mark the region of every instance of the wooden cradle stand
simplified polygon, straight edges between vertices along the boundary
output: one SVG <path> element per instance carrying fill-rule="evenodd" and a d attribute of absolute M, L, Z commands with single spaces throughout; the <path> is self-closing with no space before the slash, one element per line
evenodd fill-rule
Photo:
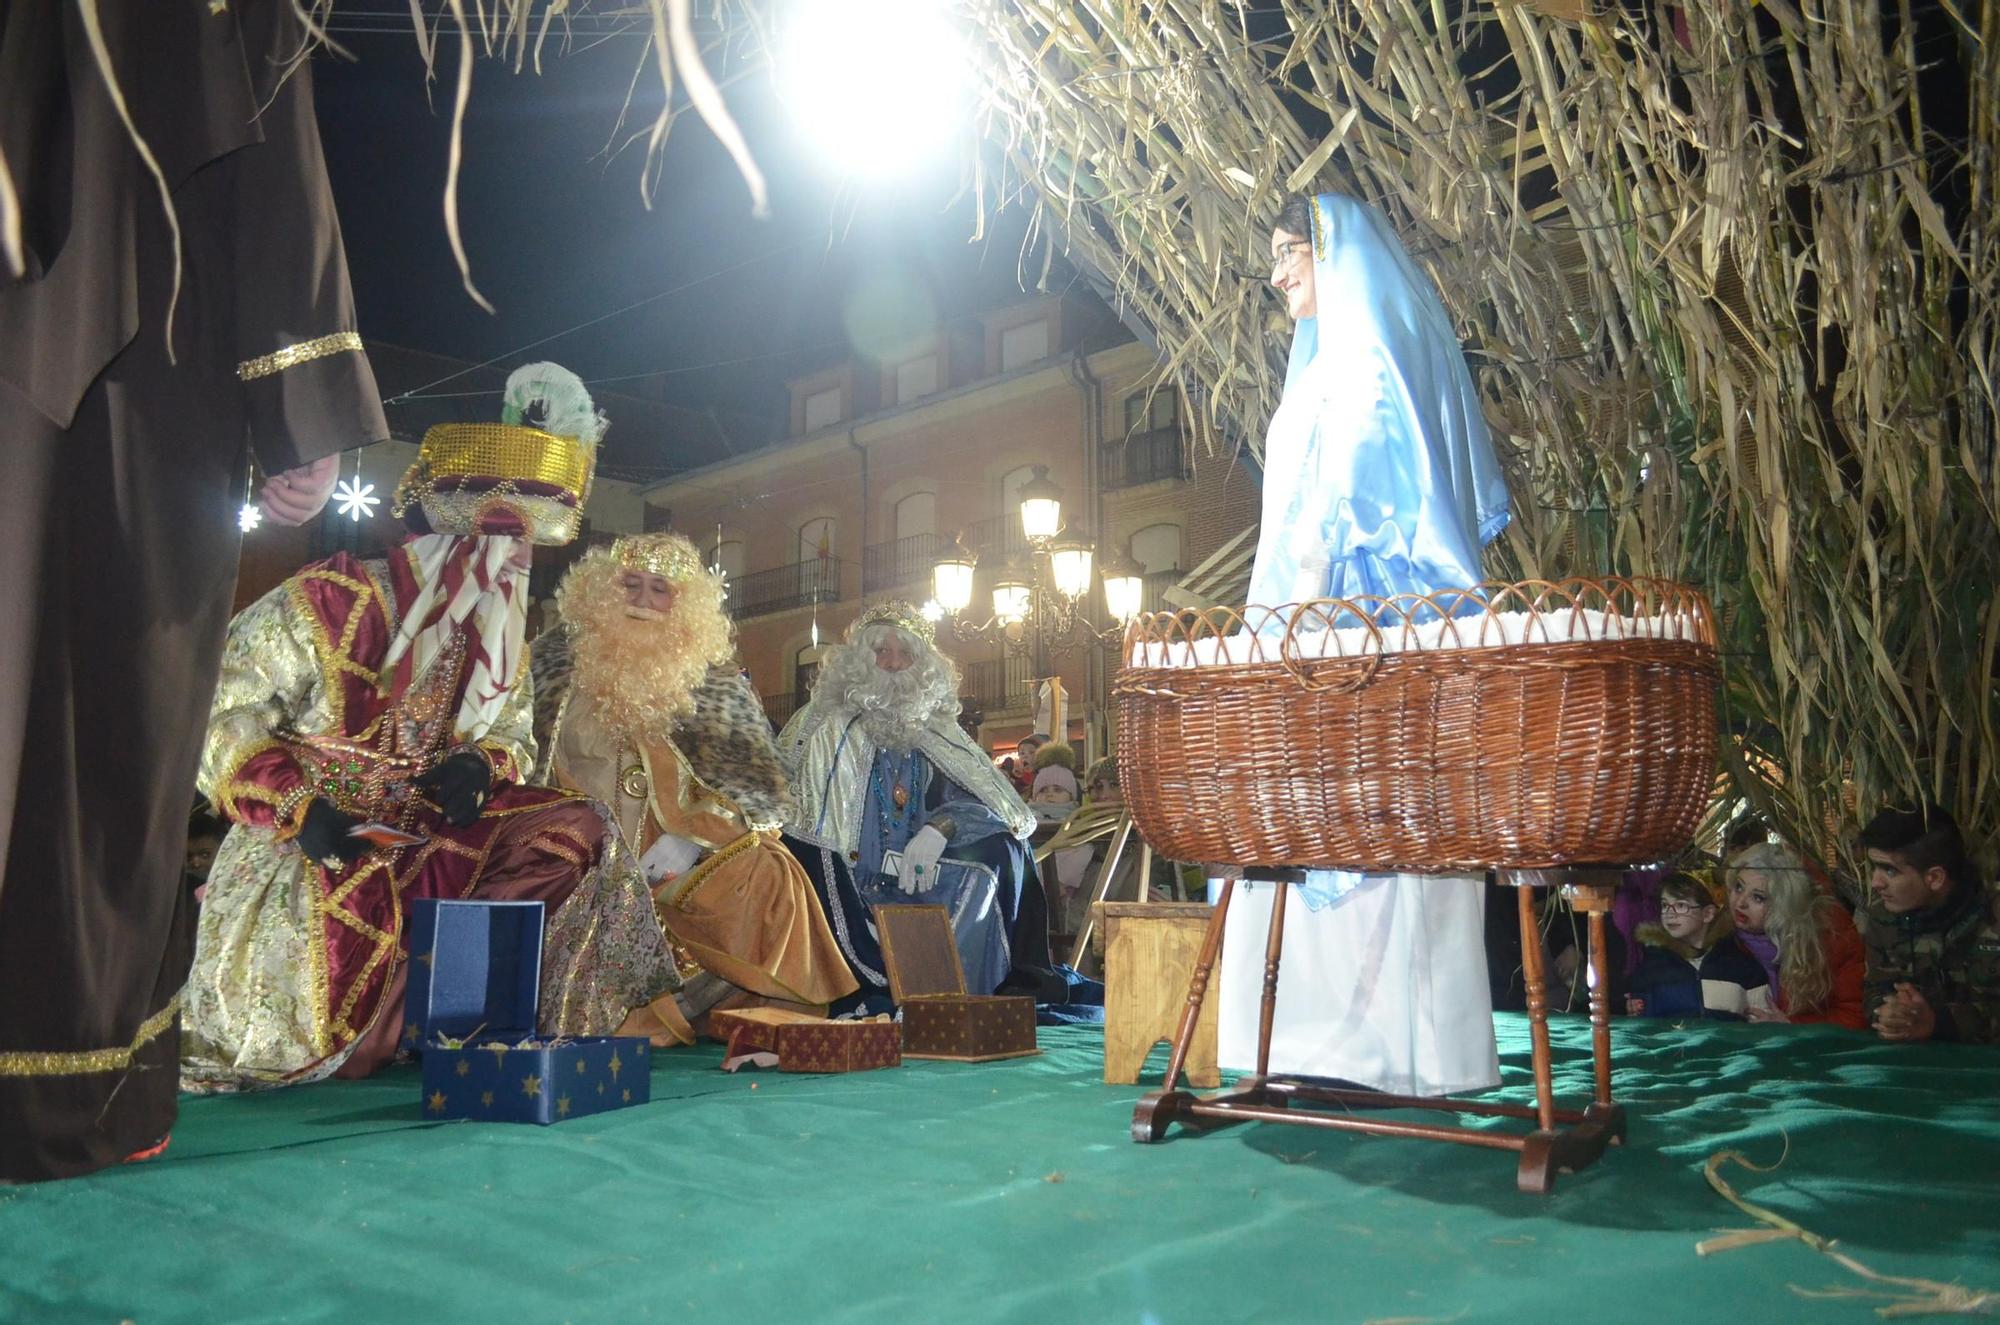
<path fill-rule="evenodd" d="M 1517 1184 L 1523 1192 L 1546 1194 L 1558 1172 L 1584 1169 L 1627 1135 L 1624 1111 L 1612 1098 L 1605 925 L 1618 875 L 1607 870 L 1500 871 L 1501 881 L 1517 889 L 1536 1096 L 1534 1106 L 1475 1099 L 1411 1097 L 1332 1087 L 1269 1074 L 1269 1055 L 1283 943 L 1283 924 L 1289 885 L 1303 879 L 1303 871 L 1215 868 L 1225 881 L 1206 933 L 1171 1052 L 1163 1089 L 1143 1097 L 1135 1107 L 1131 1135 L 1141 1144 L 1162 1140 L 1174 1122 L 1202 1131 L 1254 1121 L 1472 1145 L 1518 1152 Z M 1256 1072 L 1227 1090 L 1204 1096 L 1180 1088 L 1181 1077 L 1219 954 L 1232 892 L 1238 878 L 1278 883 L 1267 940 Z M 1565 897 L 1588 917 L 1594 1097 L 1582 1111 L 1556 1107 L 1542 955 L 1533 902 L 1533 888 L 1553 881 L 1556 873 Z M 1360 1116 L 1355 1111 L 1421 1110 L 1534 1121 L 1535 1129 L 1526 1133 Z M 1329 1110 L 1295 1109 L 1295 1105 L 1330 1105 Z"/>
<path fill-rule="evenodd" d="M 1717 666 L 1712 609 L 1698 590 L 1660 580 L 1573 580 L 1497 584 L 1384 599 L 1324 600 L 1282 608 L 1143 614 L 1127 628 L 1124 667 L 1117 677 L 1120 783 L 1142 837 L 1168 859 L 1212 862 L 1209 875 L 1226 880 L 1192 975 L 1163 1090 L 1141 1099 L 1133 1118 L 1134 1140 L 1157 1142 L 1175 1121 L 1198 1130 L 1255 1121 L 1450 1142 L 1518 1152 L 1520 1188 L 1546 1193 L 1558 1172 L 1581 1170 L 1626 1136 L 1625 1114 L 1612 1098 L 1606 927 L 1619 863 L 1669 859 L 1688 844 L 1713 787 Z M 1536 1094 L 1534 1106 L 1475 1099 L 1421 1099 L 1324 1086 L 1270 1074 L 1270 1051 L 1287 893 L 1306 867 L 1450 873 L 1491 867 L 1518 891 Z M 1208 1097 L 1180 1089 L 1180 1076 L 1221 947 L 1229 901 L 1237 880 L 1277 882 L 1264 966 L 1257 1070 L 1234 1088 Z M 1555 1107 L 1542 956 L 1531 888 L 1554 883 L 1588 919 L 1595 1092 L 1584 1110 Z M 1532 1121 L 1531 1132 L 1445 1126 L 1368 1115 L 1400 1108 Z"/>

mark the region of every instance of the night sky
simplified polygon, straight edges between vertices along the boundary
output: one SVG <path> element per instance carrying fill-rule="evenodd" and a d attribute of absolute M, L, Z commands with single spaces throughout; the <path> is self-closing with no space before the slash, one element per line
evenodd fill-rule
<path fill-rule="evenodd" d="M 846 357 L 848 341 L 893 351 L 901 334 L 925 331 L 940 317 L 1023 299 L 1017 267 L 1025 210 L 1001 212 L 986 241 L 971 245 L 975 213 L 956 158 L 898 182 L 846 186 L 809 156 L 767 72 L 754 73 L 725 92 L 771 185 L 771 217 L 757 222 L 735 166 L 692 113 L 675 125 L 653 211 L 639 197 L 643 143 L 612 157 L 605 151 L 644 45 L 628 36 L 556 57 L 552 38 L 540 77 L 493 59 L 478 60 L 465 135 L 459 214 L 476 284 L 498 310 L 487 315 L 461 289 L 440 210 L 456 67 L 455 40 L 441 39 L 433 110 L 414 38 L 401 31 L 335 34 L 358 58 L 351 63 L 323 54 L 315 62 L 318 113 L 365 337 L 473 360 L 551 358 L 594 380 L 664 372 L 664 377 L 604 384 L 606 388 L 716 411 L 742 444 L 755 444 L 783 430 L 785 379 Z M 658 293 L 701 280 L 691 288 L 521 356 L 518 346 Z M 660 101 L 656 74 L 642 73 L 626 133 L 645 127 Z M 1059 264 L 1051 285 L 1071 279 Z"/>

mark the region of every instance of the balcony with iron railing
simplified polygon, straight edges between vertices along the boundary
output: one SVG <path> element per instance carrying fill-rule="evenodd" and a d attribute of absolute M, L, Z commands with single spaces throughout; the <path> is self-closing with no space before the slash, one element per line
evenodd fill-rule
<path fill-rule="evenodd" d="M 1017 512 L 976 522 L 967 529 L 966 536 L 969 546 L 978 553 L 982 567 L 1003 565 L 1011 561 L 1026 561 L 1029 548 L 1023 529 L 1021 515 Z"/>
<path fill-rule="evenodd" d="M 1011 656 L 1004 659 L 974 662 L 964 666 L 961 701 L 967 711 L 976 711 L 986 717 L 1024 711 L 1032 705 L 1033 666 L 1030 657 Z"/>
<path fill-rule="evenodd" d="M 863 592 L 870 595 L 909 585 L 923 585 L 925 590 L 919 597 L 929 597 L 928 587 L 935 561 L 951 545 L 950 540 L 937 533 L 921 533 L 864 548 Z"/>
<path fill-rule="evenodd" d="M 816 604 L 840 601 L 843 564 L 840 559 L 828 556 L 747 574 L 729 584 L 727 602 L 731 616 L 739 620 Z"/>
<path fill-rule="evenodd" d="M 1166 479 L 1186 479 L 1193 474 L 1179 427 L 1167 427 L 1141 432 L 1124 439 L 1107 443 L 1100 451 L 1100 476 L 1103 487 L 1108 490 L 1131 487 Z"/>

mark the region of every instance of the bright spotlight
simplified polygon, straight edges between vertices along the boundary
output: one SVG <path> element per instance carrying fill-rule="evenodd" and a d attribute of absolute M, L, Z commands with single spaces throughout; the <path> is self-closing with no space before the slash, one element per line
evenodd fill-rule
<path fill-rule="evenodd" d="M 846 173 L 880 176 L 910 171 L 935 154 L 963 124 L 968 76 L 962 35 L 949 18 L 944 0 L 799 0 L 783 35 L 777 73 L 779 88 L 792 107 L 798 123 L 830 161 Z"/>

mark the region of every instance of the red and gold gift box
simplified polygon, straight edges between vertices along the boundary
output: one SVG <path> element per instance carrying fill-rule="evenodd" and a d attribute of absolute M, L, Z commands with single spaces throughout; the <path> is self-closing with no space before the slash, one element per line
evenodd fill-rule
<path fill-rule="evenodd" d="M 910 1058 L 983 1062 L 1037 1054 L 1035 1002 L 1028 996 L 978 996 L 959 994 L 910 995 L 902 1004 L 903 1053 Z"/>
<path fill-rule="evenodd" d="M 900 1029 L 890 1020 L 836 1021 L 778 1008 L 762 1007 L 714 1012 L 710 1017 L 710 1033 L 728 1043 L 727 1057 L 734 1058 L 749 1052 L 776 1053 L 780 1071 L 812 1073 L 846 1072 L 901 1066 Z"/>
<path fill-rule="evenodd" d="M 839 1073 L 900 1066 L 902 1058 L 900 1029 L 891 1021 L 827 1021 L 784 1025 L 777 1028 L 777 1051 L 780 1071 L 806 1073 Z"/>

